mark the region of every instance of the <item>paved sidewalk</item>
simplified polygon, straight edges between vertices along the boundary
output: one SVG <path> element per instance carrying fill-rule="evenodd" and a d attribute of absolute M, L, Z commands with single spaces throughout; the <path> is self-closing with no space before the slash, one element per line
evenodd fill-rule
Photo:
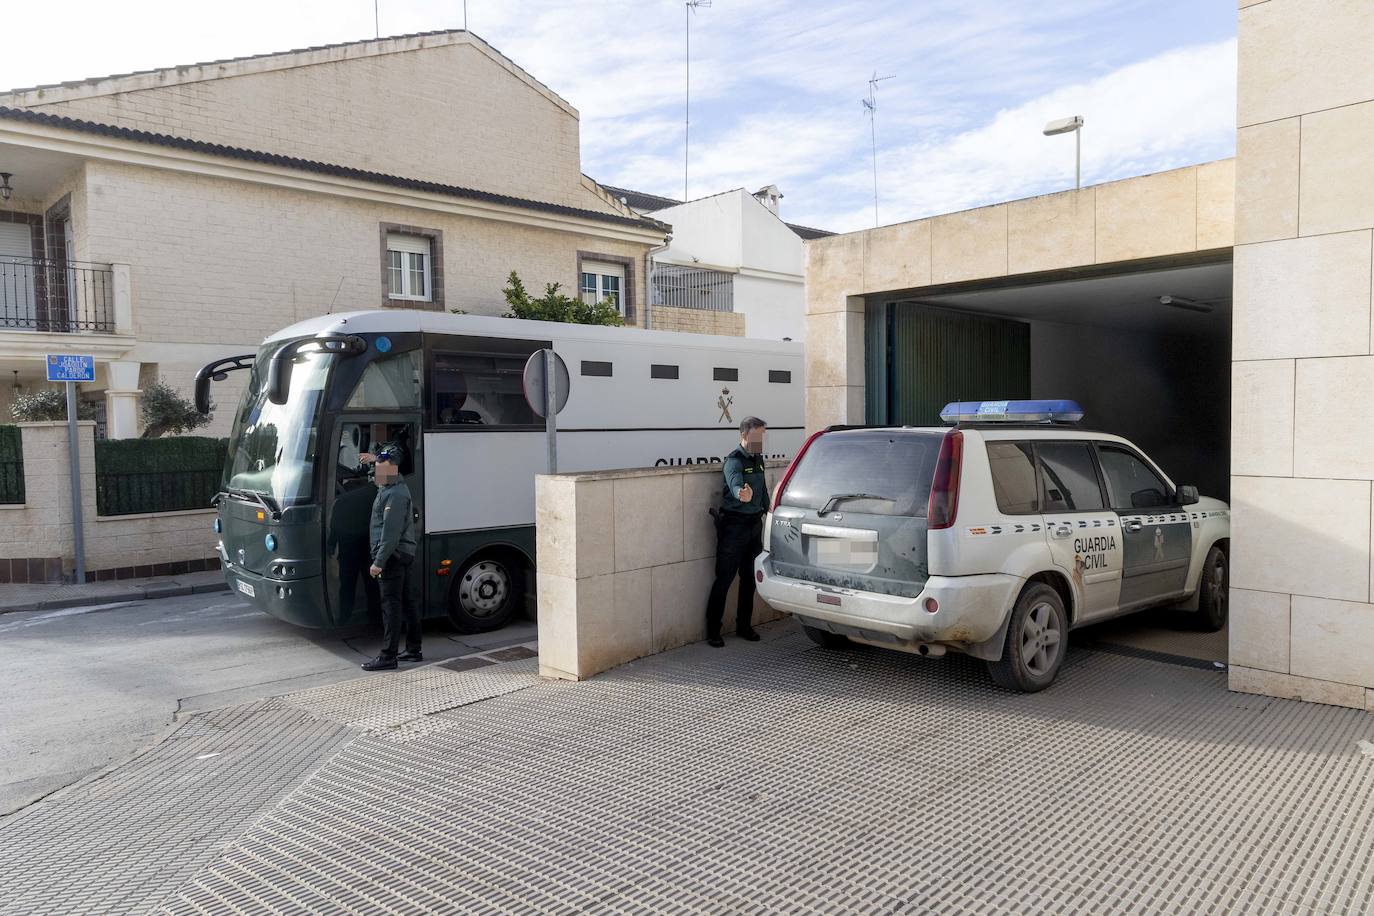
<path fill-rule="evenodd" d="M 530 659 L 461 672 L 437 665 L 358 680 L 190 718 L 166 741 L 133 763 L 0 822 L 0 912 L 319 913 L 644 913 L 989 913 L 1358 913 L 1374 911 L 1374 760 L 1360 746 L 1374 737 L 1374 718 L 1363 712 L 1228 693 L 1222 671 L 1085 648 L 1072 653 L 1056 687 L 1034 696 L 994 689 L 981 665 L 962 658 L 928 660 L 870 649 L 822 651 L 786 622 L 768 626 L 762 644 L 729 641 L 724 651 L 697 645 L 638 662 L 580 684 L 540 681 Z"/>
<path fill-rule="evenodd" d="M 0 584 L 0 614 L 18 611 L 39 611 L 109 604 L 227 590 L 223 572 L 218 569 L 172 576 L 74 584 Z"/>

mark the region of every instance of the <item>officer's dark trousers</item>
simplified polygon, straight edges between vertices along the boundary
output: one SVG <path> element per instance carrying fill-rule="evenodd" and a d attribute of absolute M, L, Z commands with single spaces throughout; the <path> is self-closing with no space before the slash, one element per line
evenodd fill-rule
<path fill-rule="evenodd" d="M 736 631 L 751 629 L 755 586 L 753 567 L 755 558 L 762 552 L 762 515 L 748 516 L 723 511 L 721 523 L 716 526 L 718 539 L 714 581 L 707 602 L 707 628 L 709 636 L 719 636 L 721 629 L 725 603 L 732 580 L 739 577 Z"/>
<path fill-rule="evenodd" d="M 419 651 L 421 647 L 421 626 L 416 577 L 410 574 L 414 558 L 395 551 L 387 561 L 379 578 L 380 598 L 382 610 L 384 641 L 382 655 L 393 659 L 398 653 L 402 630 L 404 627 L 407 651 Z"/>

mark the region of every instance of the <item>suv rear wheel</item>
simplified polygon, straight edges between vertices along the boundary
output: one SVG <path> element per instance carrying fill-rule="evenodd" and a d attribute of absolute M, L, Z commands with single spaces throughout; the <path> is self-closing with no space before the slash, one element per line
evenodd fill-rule
<path fill-rule="evenodd" d="M 803 625 L 804 633 L 816 644 L 824 648 L 837 649 L 847 646 L 849 641 L 844 635 L 833 633 L 811 626 Z"/>
<path fill-rule="evenodd" d="M 1035 692 L 1048 687 L 1055 679 L 1067 648 L 1067 618 L 1061 597 L 1053 588 L 1044 584 L 1034 584 L 1024 590 L 1013 608 L 1001 659 L 987 664 L 993 680 L 1002 687 L 1025 692 Z"/>
<path fill-rule="evenodd" d="M 1199 604 L 1195 622 L 1198 628 L 1207 632 L 1217 632 L 1226 625 L 1228 616 L 1228 591 L 1226 554 L 1216 545 L 1210 548 L 1204 563 L 1199 588 Z"/>

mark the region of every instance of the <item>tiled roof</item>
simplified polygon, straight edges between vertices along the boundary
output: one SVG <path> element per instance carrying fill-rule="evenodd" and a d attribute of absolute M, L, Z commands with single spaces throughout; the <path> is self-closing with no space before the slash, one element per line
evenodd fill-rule
<path fill-rule="evenodd" d="M 621 199 L 633 209 L 654 212 L 683 204 L 682 200 L 613 186 L 601 183 L 601 187 L 617 199 Z M 836 234 L 830 231 L 786 222 L 784 224 L 803 240 L 827 237 Z"/>
<path fill-rule="evenodd" d="M 207 154 L 235 160 L 246 161 L 459 198 L 469 199 L 615 224 L 662 231 L 668 231 L 667 225 L 648 217 L 630 217 L 497 193 L 382 173 L 335 164 L 313 161 L 250 149 L 230 146 L 26 110 L 0 106 L 0 118 Z"/>

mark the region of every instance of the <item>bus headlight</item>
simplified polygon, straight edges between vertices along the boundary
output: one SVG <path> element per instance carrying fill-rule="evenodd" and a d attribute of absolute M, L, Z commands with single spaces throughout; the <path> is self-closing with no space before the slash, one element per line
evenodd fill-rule
<path fill-rule="evenodd" d="M 277 548 L 277 540 L 274 534 L 270 533 L 265 536 L 265 546 L 269 552 L 274 552 Z"/>

